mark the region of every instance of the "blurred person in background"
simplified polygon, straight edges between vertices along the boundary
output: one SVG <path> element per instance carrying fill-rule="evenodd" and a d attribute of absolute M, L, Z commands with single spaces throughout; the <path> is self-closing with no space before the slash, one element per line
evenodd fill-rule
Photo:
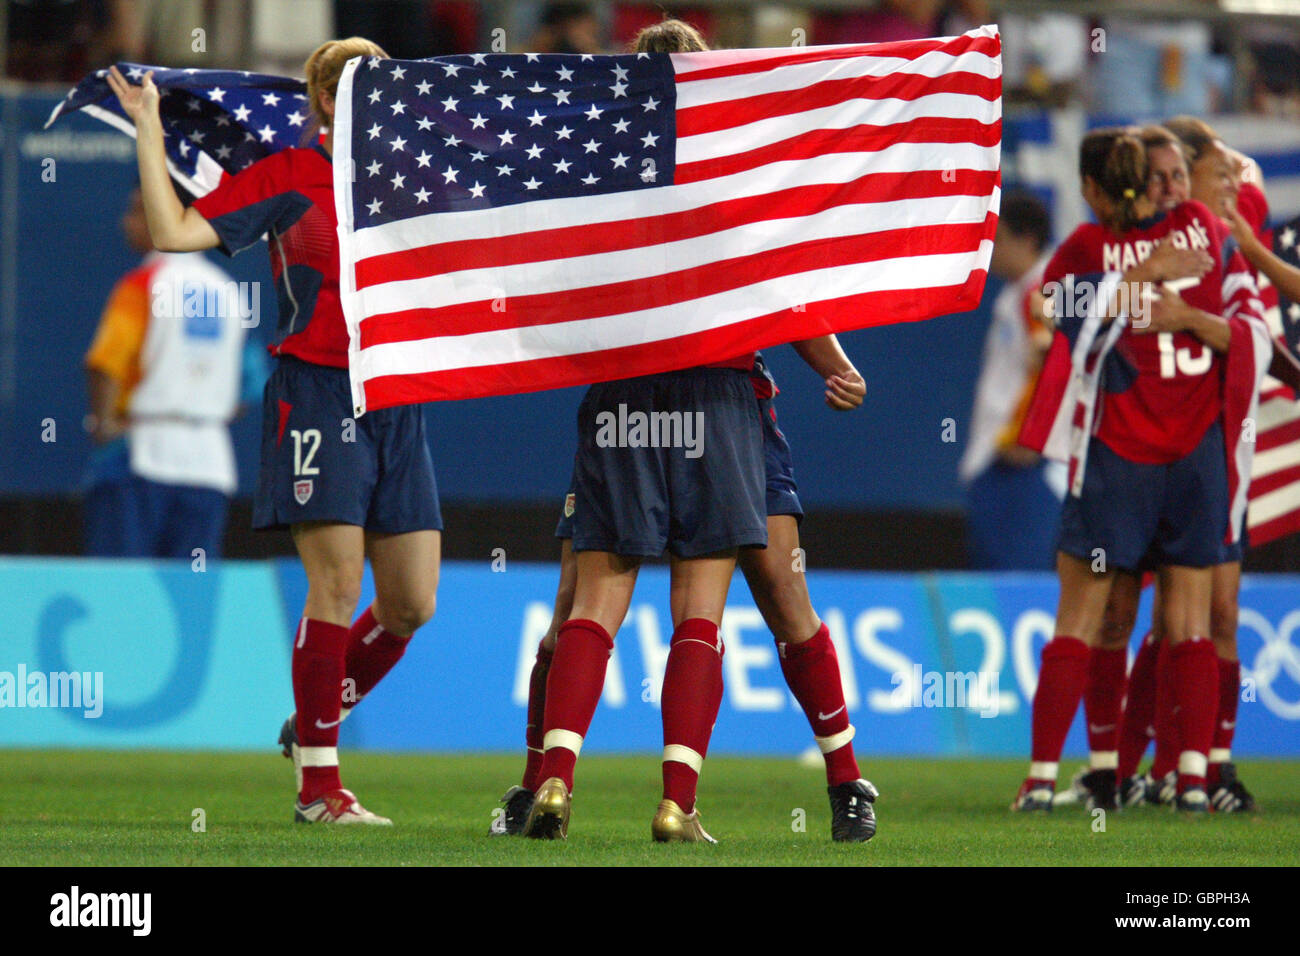
<path fill-rule="evenodd" d="M 1092 83 L 1094 96 L 1093 110 L 1103 113 L 1122 112 L 1130 116 L 1149 117 L 1179 113 L 1205 114 L 1221 108 L 1232 88 L 1232 64 L 1228 58 L 1215 53 L 1211 23 L 1193 18 L 1171 19 L 1159 22 L 1118 17 L 1102 19 L 1100 31 L 1094 30 Z M 1166 0 L 1149 4 L 1156 12 L 1162 6 L 1174 6 Z"/>
<path fill-rule="evenodd" d="M 945 35 L 954 35 L 991 21 L 988 5 L 984 0 L 881 0 L 872 10 L 820 18 L 814 41 L 819 44 L 890 42 L 921 39 Z"/>
<path fill-rule="evenodd" d="M 416 59 L 462 52 L 451 24 L 442 18 L 429 0 L 333 0 L 334 30 L 336 36 L 361 36 L 370 38 L 396 59 Z"/>
<path fill-rule="evenodd" d="M 4 0 L 7 32 L 7 54 L 4 70 L 8 76 L 27 81 L 74 81 L 90 69 L 134 51 L 130 48 L 129 5 L 133 0 Z"/>
<path fill-rule="evenodd" d="M 528 48 L 530 52 L 572 54 L 600 54 L 606 52 L 602 39 L 601 25 L 590 4 L 581 2 L 569 2 L 547 3 L 540 14 L 537 33 L 532 37 Z"/>
<path fill-rule="evenodd" d="M 1017 444 L 1016 439 L 1052 337 L 1032 306 L 1049 253 L 1050 215 L 1044 204 L 1029 193 L 1010 193 L 1004 197 L 989 270 L 1006 283 L 995 300 L 976 392 L 969 440 L 959 467 L 959 476 L 968 489 L 968 549 L 972 569 L 1051 569 L 1065 482 L 1064 468 Z"/>
<path fill-rule="evenodd" d="M 230 495 L 236 490 L 237 476 L 228 423 L 235 415 L 240 396 L 245 303 L 234 280 L 199 253 L 158 253 L 151 243 L 139 188 L 132 191 L 120 222 L 127 244 L 144 259 L 114 285 L 85 361 L 90 401 L 85 426 L 96 446 L 88 469 L 85 514 L 85 554 L 100 557 L 194 557 L 196 547 L 209 559 L 220 555 Z"/>

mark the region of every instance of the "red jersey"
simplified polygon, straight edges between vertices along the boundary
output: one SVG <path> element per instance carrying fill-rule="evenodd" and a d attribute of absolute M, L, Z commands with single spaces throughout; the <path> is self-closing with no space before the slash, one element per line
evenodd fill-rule
<path fill-rule="evenodd" d="M 1188 332 L 1143 334 L 1126 327 L 1116 345 L 1114 361 L 1119 362 L 1128 387 L 1103 390 L 1094 434 L 1117 454 L 1138 463 L 1164 464 L 1179 460 L 1193 451 L 1222 409 L 1222 357 Z M 1149 257 L 1155 244 L 1169 235 L 1174 244 L 1207 251 L 1216 264 L 1196 284 L 1179 290 L 1186 303 L 1215 315 L 1225 315 L 1224 283 L 1229 273 L 1247 269 L 1238 253 L 1225 269 L 1223 250 L 1226 228 L 1203 204 L 1190 200 L 1118 237 L 1099 224 L 1081 224 L 1059 248 L 1044 272 L 1044 284 L 1058 282 L 1067 275 L 1099 277 L 1103 273 L 1122 273 Z"/>
<path fill-rule="evenodd" d="M 223 176 L 217 187 L 193 205 L 216 230 L 222 250 L 231 256 L 267 236 L 279 308 L 277 331 L 270 350 L 274 355 L 287 354 L 315 364 L 347 368 L 349 339 L 339 296 L 339 248 L 330 155 L 318 145 L 282 150 L 263 159 L 234 176 Z"/>

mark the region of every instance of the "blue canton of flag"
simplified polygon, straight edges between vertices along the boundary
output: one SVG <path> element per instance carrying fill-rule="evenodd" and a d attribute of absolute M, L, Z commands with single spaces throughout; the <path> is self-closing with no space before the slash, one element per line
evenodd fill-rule
<path fill-rule="evenodd" d="M 353 155 L 380 155 L 353 171 L 353 217 L 359 228 L 430 213 L 496 207 L 542 199 L 597 195 L 672 184 L 674 175 L 675 95 L 672 66 L 667 56 L 644 54 L 609 56 L 556 54 L 500 55 L 477 54 L 418 61 L 387 61 L 369 57 L 356 71 L 352 86 Z"/>
<path fill-rule="evenodd" d="M 1300 268 L 1300 216 L 1274 229 L 1274 252 L 1282 260 L 1294 267 Z M 1285 340 L 1293 353 L 1300 355 L 1300 302 L 1292 301 L 1278 289 L 1280 314 L 1282 319 Z"/>
<path fill-rule="evenodd" d="M 123 62 L 117 68 L 129 82 L 139 84 L 150 70 L 160 93 L 160 111 L 170 172 L 194 195 L 204 195 L 216 186 L 223 171 L 232 175 L 279 150 L 300 145 L 311 119 L 303 81 L 242 71 L 171 69 Z M 134 125 L 121 109 L 107 82 L 108 71 L 101 69 L 85 77 L 51 113 L 46 128 L 62 115 L 80 109 L 134 136 Z"/>

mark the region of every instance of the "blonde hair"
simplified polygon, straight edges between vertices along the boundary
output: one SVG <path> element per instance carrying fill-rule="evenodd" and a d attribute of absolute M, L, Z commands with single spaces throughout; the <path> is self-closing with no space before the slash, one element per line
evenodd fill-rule
<path fill-rule="evenodd" d="M 344 39 L 328 41 L 317 48 L 308 58 L 304 66 L 309 106 L 314 120 L 314 129 L 308 131 L 309 135 L 330 122 L 320 103 L 320 94 L 327 91 L 332 97 L 337 95 L 337 88 L 346 61 L 357 56 L 371 56 L 387 59 L 389 55 L 374 42 L 364 38 L 355 36 Z"/>
<path fill-rule="evenodd" d="M 645 28 L 638 33 L 633 42 L 632 52 L 673 53 L 700 52 L 709 51 L 708 45 L 696 28 L 680 20 L 667 18 L 661 22 Z"/>

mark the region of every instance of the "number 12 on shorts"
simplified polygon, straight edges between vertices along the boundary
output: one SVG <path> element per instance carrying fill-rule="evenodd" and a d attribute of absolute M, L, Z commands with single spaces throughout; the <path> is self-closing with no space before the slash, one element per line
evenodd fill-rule
<path fill-rule="evenodd" d="M 319 468 L 312 464 L 321 442 L 321 434 L 319 430 L 314 428 L 301 431 L 295 429 L 289 430 L 294 446 L 294 477 L 310 476 L 319 474 Z"/>

